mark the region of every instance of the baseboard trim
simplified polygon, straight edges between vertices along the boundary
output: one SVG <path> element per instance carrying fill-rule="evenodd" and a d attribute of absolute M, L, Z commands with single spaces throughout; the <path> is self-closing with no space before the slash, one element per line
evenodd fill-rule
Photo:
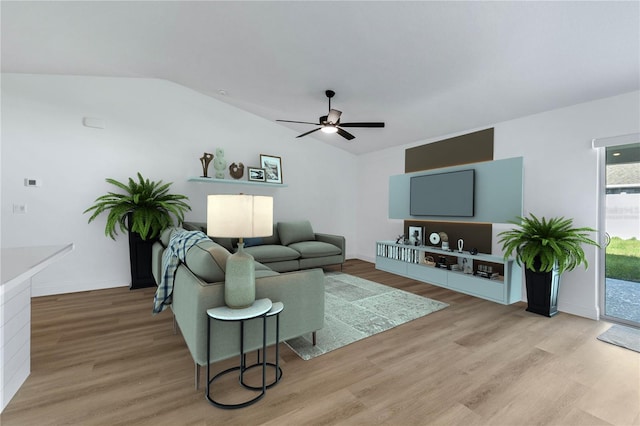
<path fill-rule="evenodd" d="M 590 307 L 568 303 L 563 303 L 559 300 L 558 307 L 558 311 L 586 318 L 594 320 L 599 320 L 599 310 L 598 306 Z"/>
<path fill-rule="evenodd" d="M 45 283 L 32 284 L 31 297 L 37 297 L 71 293 L 97 290 L 121 287 L 129 287 L 129 284 L 115 283 L 93 282 L 95 283 Z"/>

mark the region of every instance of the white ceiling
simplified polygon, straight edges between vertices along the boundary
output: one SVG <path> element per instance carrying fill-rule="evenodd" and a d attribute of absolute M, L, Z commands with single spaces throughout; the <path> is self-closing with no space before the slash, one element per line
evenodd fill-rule
<path fill-rule="evenodd" d="M 178 83 L 270 120 L 283 119 L 314 122 L 327 111 L 326 88 L 337 92 L 331 106 L 343 111 L 342 121 L 386 121 L 385 129 L 349 129 L 357 138 L 349 142 L 337 135 L 313 134 L 319 139 L 357 154 L 484 126 L 538 112 L 640 89 L 640 2 L 595 1 L 591 2 L 409 2 L 399 1 L 339 2 L 309 1 L 243 2 L 136 1 L 126 2 L 15 2 L 1 1 L 2 72 L 162 78 Z M 283 124 L 303 134 L 314 127 L 300 124 Z M 304 139 L 292 139 L 292 143 L 304 143 Z"/>

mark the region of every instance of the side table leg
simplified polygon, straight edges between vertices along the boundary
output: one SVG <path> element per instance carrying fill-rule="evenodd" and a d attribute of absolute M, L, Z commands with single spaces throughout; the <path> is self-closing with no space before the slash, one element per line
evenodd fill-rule
<path fill-rule="evenodd" d="M 206 341 L 207 347 L 207 359 L 206 380 L 206 396 L 208 400 L 210 397 L 210 327 L 211 317 L 207 316 L 207 337 Z M 196 387 L 198 384 L 196 378 Z"/>
<path fill-rule="evenodd" d="M 267 330 L 266 323 L 267 319 L 265 314 L 262 319 L 263 319 L 263 340 L 262 373 L 262 390 L 263 394 L 266 393 L 266 361 L 267 339 Z"/>

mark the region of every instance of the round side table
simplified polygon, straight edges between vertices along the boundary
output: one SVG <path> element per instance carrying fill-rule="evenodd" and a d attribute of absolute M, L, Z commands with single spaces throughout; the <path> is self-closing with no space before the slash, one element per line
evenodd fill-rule
<path fill-rule="evenodd" d="M 273 302 L 271 310 L 266 313 L 266 318 L 276 315 L 276 320 L 275 363 L 266 362 L 266 365 L 273 368 L 275 373 L 273 381 L 265 386 L 269 389 L 274 386 L 281 380 L 283 372 L 279 365 L 279 345 L 280 341 L 279 334 L 279 316 L 284 308 L 283 302 Z M 260 351 L 258 349 L 256 363 L 253 364 L 246 367 L 245 370 L 253 368 L 260 367 L 266 358 L 266 352 L 263 351 L 262 355 L 263 359 L 261 363 L 260 358 Z M 260 390 L 260 387 L 255 387 L 242 383 L 245 388 L 256 390 Z"/>
<path fill-rule="evenodd" d="M 207 309 L 207 374 L 206 399 L 212 404 L 217 407 L 225 409 L 234 409 L 246 407 L 260 400 L 266 394 L 266 357 L 263 355 L 262 370 L 262 386 L 257 388 L 247 388 L 261 391 L 258 395 L 253 398 L 241 403 L 235 404 L 224 404 L 214 400 L 210 395 L 210 391 L 214 381 L 222 376 L 237 370 L 239 370 L 240 383 L 245 387 L 244 382 L 243 375 L 247 368 L 245 364 L 244 343 L 244 322 L 256 318 L 262 318 L 263 330 L 263 354 L 266 353 L 266 318 L 273 305 L 270 299 L 257 299 L 250 307 L 239 309 L 232 309 L 226 306 Z M 210 378 L 210 342 L 211 320 L 221 321 L 240 322 L 240 365 L 228 369 L 221 372 Z"/>

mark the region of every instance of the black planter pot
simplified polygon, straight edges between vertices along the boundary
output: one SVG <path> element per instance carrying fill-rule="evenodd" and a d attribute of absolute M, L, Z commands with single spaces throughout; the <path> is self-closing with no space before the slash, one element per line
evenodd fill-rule
<path fill-rule="evenodd" d="M 143 240 L 139 234 L 135 232 L 129 232 L 129 250 L 130 256 L 131 278 L 130 290 L 155 286 L 155 280 L 152 274 L 152 246 L 158 238 Z"/>
<path fill-rule="evenodd" d="M 559 280 L 558 268 L 556 264 L 551 272 L 536 272 L 525 268 L 526 285 L 528 306 L 526 310 L 530 312 L 549 317 L 555 316 L 558 312 L 557 307 Z M 533 265 L 538 269 L 540 265 Z"/>
<path fill-rule="evenodd" d="M 130 289 L 136 289 L 154 286 L 156 285 L 152 272 L 151 264 L 152 254 L 152 246 L 156 239 L 143 240 L 138 233 L 129 232 L 129 244 L 131 275 L 131 280 Z"/>

